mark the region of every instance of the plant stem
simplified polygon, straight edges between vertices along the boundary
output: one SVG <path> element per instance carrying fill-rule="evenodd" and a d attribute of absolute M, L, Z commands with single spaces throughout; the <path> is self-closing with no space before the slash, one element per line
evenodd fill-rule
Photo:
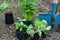
<path fill-rule="evenodd" d="M 8 11 L 10 14 L 11 11 L 14 0 L 11 0 L 9 5 L 8 7 Z"/>

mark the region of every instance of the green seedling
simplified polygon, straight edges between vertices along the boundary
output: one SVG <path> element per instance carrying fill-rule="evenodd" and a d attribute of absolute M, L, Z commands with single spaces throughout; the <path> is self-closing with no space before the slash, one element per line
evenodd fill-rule
<path fill-rule="evenodd" d="M 28 34 L 33 37 L 34 37 L 34 34 L 37 33 L 38 33 L 41 38 L 42 35 L 42 30 L 43 32 L 47 30 L 51 30 L 51 26 L 47 26 L 47 22 L 44 20 L 40 21 L 39 19 L 35 19 L 34 24 L 35 25 L 34 28 L 31 24 L 27 29 L 27 34 Z"/>
<path fill-rule="evenodd" d="M 23 21 L 26 21 L 26 19 L 22 19 L 18 17 L 17 19 L 18 19 L 18 22 L 17 23 L 15 23 L 15 26 L 16 26 L 16 30 L 19 30 L 21 33 L 25 29 L 27 30 L 25 32 L 27 32 L 27 34 L 29 34 L 31 37 L 34 37 L 34 35 L 35 33 L 38 33 L 40 37 L 42 36 L 42 32 L 45 32 L 46 30 L 51 30 L 51 26 L 48 26 L 46 21 L 44 20 L 41 21 L 41 20 L 37 19 L 34 20 L 34 24 L 32 25 L 32 24 L 28 26 L 23 23 Z M 34 26 L 33 26 L 34 25 Z"/>
<path fill-rule="evenodd" d="M 34 17 L 37 15 L 37 9 L 36 4 L 40 1 L 38 0 L 18 0 L 18 4 L 20 4 L 19 8 L 18 9 L 22 10 L 22 11 L 24 17 L 27 21 L 31 21 L 33 18 Z"/>
<path fill-rule="evenodd" d="M 18 21 L 19 22 L 15 23 L 16 30 L 19 30 L 21 32 L 28 27 L 26 26 L 28 25 L 26 25 L 22 22 L 26 20 L 24 19 L 18 18 L 17 17 Z"/>
<path fill-rule="evenodd" d="M 27 34 L 29 34 L 31 37 L 34 37 L 34 35 L 35 33 L 38 33 L 40 37 L 42 36 L 42 31 L 45 32 L 46 30 L 51 30 L 51 26 L 48 26 L 46 21 L 44 20 L 41 21 L 41 20 L 37 19 L 34 20 L 34 24 L 33 25 L 32 24 L 30 26 L 28 26 L 23 23 L 23 21 L 32 21 L 33 17 L 38 13 L 36 11 L 37 11 L 37 8 L 36 5 L 39 2 L 39 0 L 18 0 L 18 2 L 20 6 L 19 7 L 20 10 L 22 10 L 22 12 L 25 19 L 18 18 L 19 21 L 18 21 L 18 23 L 16 23 L 16 30 L 19 30 L 21 32 L 22 30 L 24 30 L 23 28 L 25 28 L 26 29 Z M 34 25 L 34 26 L 33 26 Z"/>

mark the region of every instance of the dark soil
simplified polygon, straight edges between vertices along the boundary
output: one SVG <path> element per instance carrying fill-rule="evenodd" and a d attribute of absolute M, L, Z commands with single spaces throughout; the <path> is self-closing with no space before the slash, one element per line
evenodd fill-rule
<path fill-rule="evenodd" d="M 7 25 L 5 24 L 5 14 L 0 15 L 0 40 L 18 40 L 15 33 L 16 32 L 15 27 L 13 23 L 12 25 Z M 42 12 L 45 12 L 45 13 L 51 11 L 51 2 L 52 2 L 51 0 L 42 0 L 42 5 L 40 5 L 45 7 L 40 8 L 39 10 Z M 49 34 L 47 36 L 46 38 L 44 38 L 43 40 L 60 40 L 60 33 L 59 32 L 55 32 L 55 31 L 48 31 L 47 33 Z M 22 13 L 15 8 L 19 5 L 17 5 L 17 0 L 15 0 L 14 4 L 13 4 L 12 12 L 13 12 L 14 22 L 17 22 L 17 17 L 21 17 L 22 18 L 22 14 L 19 14 Z M 4 13 L 6 13 L 7 12 L 7 9 L 5 9 Z M 58 8 L 58 12 L 60 13 L 60 8 Z M 2 3 L 2 0 L 0 0 L 0 3 Z M 60 7 L 60 3 L 59 3 L 59 7 Z M 27 39 L 27 40 L 30 40 L 30 39 Z M 42 8 L 44 8 L 44 10 Z M 60 0 L 59 1 L 60 2 Z M 9 1 L 9 0 L 8 1 Z M 41 10 L 40 9 L 41 9 Z"/>

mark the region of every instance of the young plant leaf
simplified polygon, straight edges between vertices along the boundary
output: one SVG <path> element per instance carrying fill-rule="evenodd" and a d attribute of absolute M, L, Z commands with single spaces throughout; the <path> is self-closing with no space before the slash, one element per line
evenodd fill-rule
<path fill-rule="evenodd" d="M 4 13 L 3 12 L 2 8 L 1 10 L 0 8 L 0 14 Z"/>
<path fill-rule="evenodd" d="M 27 32 L 29 35 L 33 37 L 35 33 L 36 32 L 32 29 L 29 29 Z"/>
<path fill-rule="evenodd" d="M 15 23 L 16 30 L 20 29 L 19 28 L 19 23 Z"/>
<path fill-rule="evenodd" d="M 7 3 L 9 2 L 4 1 L 0 6 L 0 14 L 2 14 L 5 8 L 7 8 L 9 4 Z"/>
<path fill-rule="evenodd" d="M 18 4 L 24 4 L 25 2 L 25 0 L 18 0 Z"/>
<path fill-rule="evenodd" d="M 19 22 L 26 21 L 26 19 L 22 19 L 18 17 L 17 18 Z"/>
<path fill-rule="evenodd" d="M 43 21 L 42 19 L 41 24 L 47 26 L 47 23 L 44 19 Z"/>
<path fill-rule="evenodd" d="M 24 28 L 20 28 L 19 32 L 20 30 L 20 33 L 23 29 Z"/>
<path fill-rule="evenodd" d="M 38 27 L 42 24 L 41 23 L 39 19 L 35 19 L 34 23 L 35 27 L 39 28 Z"/>
<path fill-rule="evenodd" d="M 46 30 L 51 30 L 51 26 L 47 26 Z"/>
<path fill-rule="evenodd" d="M 46 26 L 42 25 L 41 25 L 39 29 L 41 31 L 45 31 L 46 30 Z"/>
<path fill-rule="evenodd" d="M 34 27 L 31 25 L 27 28 L 27 34 L 29 34 L 32 38 L 34 36 L 35 32 L 32 28 Z"/>
<path fill-rule="evenodd" d="M 28 25 L 27 32 L 30 28 L 31 30 L 33 27 L 31 24 L 29 27 Z"/>
<path fill-rule="evenodd" d="M 5 1 L 0 5 L 0 9 L 4 9 L 3 10 L 10 5 L 9 4 L 9 3 Z"/>

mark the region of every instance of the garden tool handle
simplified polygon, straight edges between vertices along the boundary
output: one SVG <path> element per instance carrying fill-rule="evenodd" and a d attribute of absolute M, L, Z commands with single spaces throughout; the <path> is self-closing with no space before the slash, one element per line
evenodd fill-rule
<path fill-rule="evenodd" d="M 53 24 L 52 28 L 53 28 L 55 19 L 54 18 L 56 13 L 57 13 L 58 1 L 59 0 L 53 0 L 52 3 L 52 8 L 51 15 L 52 13 L 51 17 L 52 15 L 51 19 L 52 17 L 52 24 L 53 22 L 52 26 Z"/>
<path fill-rule="evenodd" d="M 56 14 L 57 13 L 58 1 L 59 0 L 53 0 L 52 3 L 52 11 L 51 12 L 52 16 Z"/>

